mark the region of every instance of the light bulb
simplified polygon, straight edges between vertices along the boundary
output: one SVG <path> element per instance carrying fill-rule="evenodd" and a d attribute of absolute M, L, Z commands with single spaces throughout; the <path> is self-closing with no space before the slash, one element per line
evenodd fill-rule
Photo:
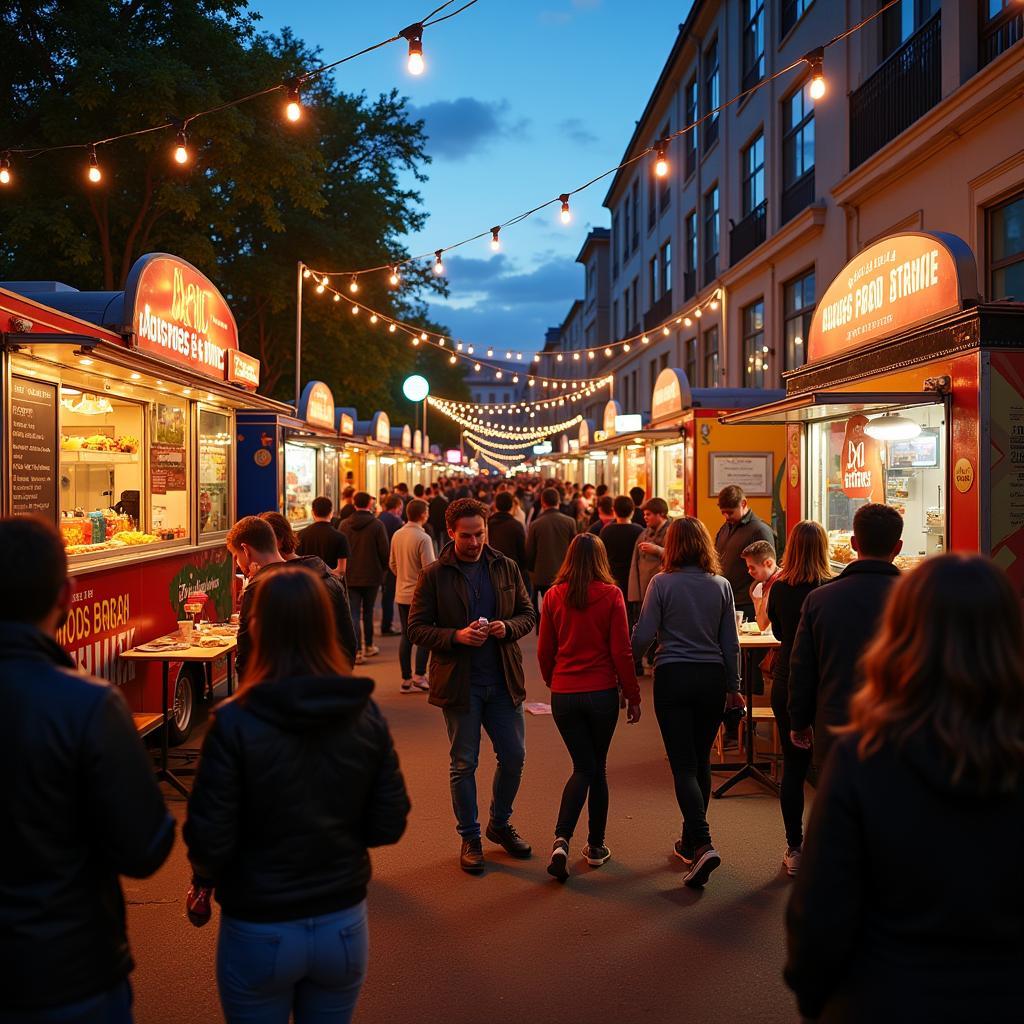
<path fill-rule="evenodd" d="M 667 337 L 670 335 L 670 331 L 668 327 L 667 326 L 662 328 L 662 330 L 663 336 Z"/>
<path fill-rule="evenodd" d="M 179 165 L 183 165 L 187 163 L 189 159 L 189 155 L 187 147 L 187 137 L 184 128 L 177 133 L 177 144 L 174 153 L 174 159 Z"/>
<path fill-rule="evenodd" d="M 350 293 L 354 294 L 359 291 L 359 284 L 356 276 L 354 274 L 350 280 L 349 289 Z"/>
<path fill-rule="evenodd" d="M 323 294 L 325 290 L 325 286 L 324 282 L 319 282 L 316 288 L 316 292 L 319 294 Z"/>
<path fill-rule="evenodd" d="M 613 354 L 613 350 L 609 347 L 604 348 L 604 353 L 606 357 L 611 357 Z"/>
<path fill-rule="evenodd" d="M 702 317 L 702 310 L 698 307 L 694 312 L 694 316 L 698 319 Z"/>
<path fill-rule="evenodd" d="M 519 383 L 519 376 L 517 375 L 513 375 L 512 379 L 512 383 L 516 384 Z"/>
<path fill-rule="evenodd" d="M 288 90 L 285 112 L 287 120 L 293 123 L 297 122 L 301 119 L 303 111 L 301 101 L 299 89 L 299 84 L 297 80 L 293 79 L 286 82 Z"/>
<path fill-rule="evenodd" d="M 304 267 L 302 272 L 303 278 L 307 279 L 311 276 L 311 272 L 308 267 Z"/>
<path fill-rule="evenodd" d="M 666 177 L 669 172 L 669 166 L 665 150 L 665 143 L 658 143 L 655 167 L 655 174 L 659 177 Z"/>
<path fill-rule="evenodd" d="M 370 316 L 370 323 L 375 325 L 378 321 L 378 317 L 375 313 Z"/>
<path fill-rule="evenodd" d="M 474 369 L 477 373 L 481 370 L 481 364 L 479 363 L 475 363 L 474 365 Z"/>
<path fill-rule="evenodd" d="M 684 323 L 686 327 L 690 327 L 692 325 L 692 321 L 690 317 L 688 316 L 684 318 Z"/>
<path fill-rule="evenodd" d="M 420 339 L 416 336 L 410 336 L 412 345 L 416 348 L 420 343 Z"/>
<path fill-rule="evenodd" d="M 492 236 L 490 243 L 490 247 L 492 251 L 496 252 L 500 250 L 500 241 L 499 237 L 500 227 L 495 227 L 491 228 Z"/>
<path fill-rule="evenodd" d="M 421 332 L 419 338 L 420 336 L 420 340 L 424 341 L 428 340 L 428 334 L 425 332 Z"/>
<path fill-rule="evenodd" d="M 398 330 L 396 324 L 392 323 L 389 326 L 389 331 L 390 333 L 394 333 Z"/>
<path fill-rule="evenodd" d="M 467 348 L 467 351 L 469 355 L 473 355 L 474 353 L 474 346 L 470 344 Z"/>
<path fill-rule="evenodd" d="M 623 351 L 627 353 L 631 350 L 631 346 L 628 342 L 623 344 Z"/>
<path fill-rule="evenodd" d="M 709 304 L 710 309 L 713 311 L 717 310 L 719 306 L 719 303 L 717 299 L 713 299 Z"/>
<path fill-rule="evenodd" d="M 357 315 L 360 311 L 360 307 L 358 305 L 354 305 L 351 307 L 351 311 L 353 315 Z"/>
<path fill-rule="evenodd" d="M 588 351 L 588 360 L 592 360 L 596 358 L 596 354 L 593 350 L 589 350 L 591 351 Z"/>
<path fill-rule="evenodd" d="M 102 178 L 102 173 L 99 166 L 95 146 L 90 146 L 89 165 L 87 174 L 88 180 L 92 183 L 99 183 Z"/>
<path fill-rule="evenodd" d="M 444 267 L 442 259 L 442 254 L 443 250 L 440 249 L 435 252 L 435 263 L 433 267 L 434 273 L 439 276 L 444 273 Z"/>
<path fill-rule="evenodd" d="M 558 362 L 562 362 L 563 360 L 563 355 L 560 351 L 556 356 L 556 361 Z"/>
<path fill-rule="evenodd" d="M 559 197 L 561 204 L 561 208 L 560 217 L 562 224 L 569 224 L 571 220 L 571 214 L 569 204 L 569 194 L 563 194 Z"/>
<path fill-rule="evenodd" d="M 10 168 L 10 161 L 9 156 L 5 154 L 0 160 L 0 185 L 9 185 L 12 179 Z"/>
<path fill-rule="evenodd" d="M 392 287 L 396 287 L 400 282 L 400 278 L 397 267 L 392 267 L 389 276 L 389 283 Z"/>
<path fill-rule="evenodd" d="M 646 345 L 649 344 L 649 339 L 648 335 L 644 334 L 641 339 L 642 344 Z"/>
<path fill-rule="evenodd" d="M 407 68 L 410 74 L 417 76 L 421 75 L 425 69 L 422 41 L 423 23 L 414 23 L 401 31 L 399 35 L 408 41 L 408 55 Z"/>
<path fill-rule="evenodd" d="M 495 372 L 495 378 L 497 379 L 501 379 L 503 375 L 501 370 L 499 370 Z"/>
<path fill-rule="evenodd" d="M 457 363 L 457 356 L 454 354 L 452 354 L 449 359 L 449 363 L 453 365 Z"/>
<path fill-rule="evenodd" d="M 333 301 L 338 302 L 340 301 L 340 294 L 336 293 L 335 293 L 333 297 Z"/>
<path fill-rule="evenodd" d="M 823 48 L 819 47 L 807 55 L 804 59 L 808 64 L 810 73 L 809 94 L 812 99 L 816 101 L 822 99 L 826 92 L 826 84 L 823 71 L 823 65 L 824 53 Z"/>

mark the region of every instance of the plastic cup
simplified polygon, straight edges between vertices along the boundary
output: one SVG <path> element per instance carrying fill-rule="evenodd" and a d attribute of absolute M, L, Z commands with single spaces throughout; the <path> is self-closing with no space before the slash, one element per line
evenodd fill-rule
<path fill-rule="evenodd" d="M 180 639 L 184 642 L 191 643 L 193 635 L 194 623 L 190 618 L 186 620 L 179 620 L 177 624 Z"/>
<path fill-rule="evenodd" d="M 741 611 L 736 611 L 735 616 L 737 632 L 739 633 L 741 632 L 741 628 L 745 620 L 745 613 Z"/>

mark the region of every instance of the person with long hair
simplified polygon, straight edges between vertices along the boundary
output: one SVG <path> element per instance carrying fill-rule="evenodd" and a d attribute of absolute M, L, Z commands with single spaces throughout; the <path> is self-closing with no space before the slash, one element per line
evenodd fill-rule
<path fill-rule="evenodd" d="M 820 1021 L 998 1021 L 1019 1017 L 1019 979 L 1024 957 L 1024 907 L 1016 883 L 1024 857 L 1024 634 L 1020 599 L 1004 573 L 985 557 L 949 553 L 928 560 L 893 584 L 877 636 L 862 658 L 863 684 L 850 701 L 848 722 L 832 746 L 812 809 L 802 866 L 787 911 L 788 959 L 784 974 L 804 1017 Z"/>
<path fill-rule="evenodd" d="M 683 882 L 690 887 L 702 887 L 722 859 L 713 845 L 706 816 L 711 787 L 710 752 L 726 706 L 742 706 L 743 699 L 739 692 L 739 647 L 732 587 L 722 575 L 719 559 L 707 527 L 695 516 L 675 519 L 668 528 L 661 571 L 651 579 L 632 638 L 633 658 L 638 658 L 655 640 L 654 707 L 673 775 L 677 800 L 683 815 L 682 836 L 674 845 L 674 853 L 689 866 Z"/>
<path fill-rule="evenodd" d="M 641 700 L 632 659 L 624 598 L 610 570 L 604 546 L 598 536 L 586 532 L 575 536 L 543 605 L 537 656 L 544 680 L 550 688 L 553 718 L 572 760 L 573 771 L 563 790 L 548 873 L 563 882 L 568 876 L 569 844 L 586 801 L 589 810 L 588 839 L 582 855 L 592 867 L 600 866 L 611 857 L 605 842 L 609 798 L 606 771 L 607 756 L 622 701 L 627 708 L 627 722 L 639 722 Z"/>
<path fill-rule="evenodd" d="M 213 888 L 222 909 L 217 955 L 217 976 L 222 1008 L 228 1024 L 297 1021 L 350 1022 L 368 961 L 366 890 L 371 871 L 368 847 L 397 843 L 405 829 L 409 803 L 387 723 L 371 698 L 372 680 L 347 676 L 347 664 L 335 637 L 333 613 L 324 585 L 308 568 L 280 566 L 256 580 L 251 613 L 252 651 L 239 693 L 219 706 L 204 742 L 184 831 L 196 887 Z"/>
<path fill-rule="evenodd" d="M 788 701 L 789 661 L 805 598 L 831 577 L 827 534 L 819 522 L 801 521 L 794 526 L 787 541 L 784 565 L 769 589 L 766 604 L 767 617 L 780 646 L 773 659 L 771 701 L 783 753 L 782 775 L 780 785 L 780 802 L 787 844 L 782 864 L 791 877 L 796 875 L 799 868 L 803 839 L 804 787 L 811 763 L 812 752 L 793 743 L 790 734 L 791 725 L 787 707 Z"/>

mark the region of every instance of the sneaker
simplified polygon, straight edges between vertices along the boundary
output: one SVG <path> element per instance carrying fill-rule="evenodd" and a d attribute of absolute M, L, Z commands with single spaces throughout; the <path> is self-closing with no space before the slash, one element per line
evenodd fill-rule
<path fill-rule="evenodd" d="M 378 655 L 380 652 L 380 647 L 373 645 L 365 645 L 363 651 L 364 657 L 372 657 Z"/>
<path fill-rule="evenodd" d="M 788 847 L 783 858 L 783 864 L 789 877 L 794 877 L 798 874 L 802 851 L 800 847 L 796 848 Z"/>
<path fill-rule="evenodd" d="M 694 851 L 694 860 L 689 872 L 684 876 L 683 883 L 689 887 L 701 888 L 706 884 L 711 874 L 721 863 L 721 857 L 711 844 L 707 844 Z"/>
<path fill-rule="evenodd" d="M 426 677 L 422 676 L 415 676 L 411 679 L 414 685 L 419 691 L 429 691 L 430 685 Z"/>
<path fill-rule="evenodd" d="M 404 679 L 401 684 L 400 688 L 400 692 L 404 694 L 411 694 L 420 692 L 414 684 L 413 679 Z"/>
<path fill-rule="evenodd" d="M 460 866 L 468 873 L 477 874 L 483 871 L 485 865 L 481 838 L 477 837 L 463 841 L 460 856 Z"/>
<path fill-rule="evenodd" d="M 400 631 L 394 629 L 390 627 L 384 628 L 383 626 L 380 630 L 380 634 L 384 636 L 397 636 L 401 635 Z"/>
<path fill-rule="evenodd" d="M 673 849 L 674 855 L 680 859 L 687 866 L 692 865 L 694 857 L 694 852 L 692 846 L 688 846 L 680 839 L 675 842 Z"/>
<path fill-rule="evenodd" d="M 358 665 L 363 664 L 365 660 L 362 650 L 356 653 L 354 663 Z"/>
<path fill-rule="evenodd" d="M 503 826 L 498 826 L 493 823 L 489 823 L 485 833 L 487 838 L 492 842 L 502 846 L 508 853 L 517 858 L 522 859 L 529 858 L 532 853 L 532 848 L 518 833 L 514 826 L 510 823 Z"/>
<path fill-rule="evenodd" d="M 589 844 L 583 848 L 582 854 L 589 866 L 596 867 L 603 865 L 611 856 L 610 850 L 604 845 L 593 845 Z"/>
<path fill-rule="evenodd" d="M 568 841 L 560 838 L 554 842 L 547 872 L 561 882 L 565 882 L 569 875 L 567 866 L 568 848 Z"/>

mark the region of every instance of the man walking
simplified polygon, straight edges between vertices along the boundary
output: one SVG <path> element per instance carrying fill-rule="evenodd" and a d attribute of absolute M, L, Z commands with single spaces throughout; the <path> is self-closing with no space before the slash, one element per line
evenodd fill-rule
<path fill-rule="evenodd" d="M 366 492 L 357 492 L 353 501 L 355 510 L 339 527 L 349 543 L 350 552 L 347 573 L 350 601 L 358 646 L 356 660 L 359 665 L 367 658 L 379 654 L 379 647 L 373 645 L 373 609 L 389 563 L 389 546 L 386 528 L 370 511 L 372 496 Z"/>
<path fill-rule="evenodd" d="M 721 489 L 718 496 L 718 507 L 725 521 L 716 534 L 715 545 L 722 567 L 722 573 L 732 585 L 736 611 L 744 613 L 747 619 L 753 620 L 755 613 L 754 603 L 750 591 L 752 581 L 743 554 L 744 550 L 758 540 L 767 541 L 775 550 L 776 539 L 770 527 L 758 518 L 748 504 L 744 491 L 737 485 L 729 485 Z"/>
<path fill-rule="evenodd" d="M 299 556 L 318 556 L 339 578 L 344 576 L 349 552 L 347 539 L 332 525 L 332 514 L 333 506 L 331 500 L 324 496 L 319 496 L 312 501 L 313 523 L 299 532 L 297 552 Z"/>
<path fill-rule="evenodd" d="M 409 640 L 431 650 L 429 702 L 443 709 L 450 743 L 450 783 L 458 833 L 462 840 L 460 862 L 463 869 L 474 874 L 483 870 L 484 862 L 478 818 L 476 772 L 482 727 L 494 746 L 497 762 L 486 836 L 518 858 L 530 857 L 531 848 L 510 822 L 525 760 L 525 729 L 523 709 L 525 683 L 518 641 L 534 627 L 535 615 L 517 565 L 486 544 L 487 507 L 472 499 L 457 499 L 450 504 L 445 515 L 449 540 L 437 561 L 421 572 L 409 617 Z"/>
<path fill-rule="evenodd" d="M 636 540 L 629 575 L 628 599 L 632 627 L 638 619 L 651 580 L 661 569 L 665 541 L 668 529 L 668 506 L 666 500 L 656 497 L 650 499 L 643 505 L 642 512 L 646 526 Z M 643 674 L 643 658 L 636 660 L 636 671 L 639 676 Z M 653 644 L 647 652 L 647 664 L 652 664 Z"/>
<path fill-rule="evenodd" d="M 389 546 L 395 534 L 402 528 L 406 510 L 406 506 L 401 495 L 396 492 L 385 499 L 383 509 L 377 518 L 385 525 Z M 393 627 L 396 580 L 391 570 L 386 569 L 381 596 L 381 635 L 396 635 Z"/>
<path fill-rule="evenodd" d="M 604 527 L 611 524 L 615 521 L 614 500 L 610 495 L 606 494 L 597 499 L 594 515 L 594 520 L 587 531 L 595 535 L 601 535 Z"/>
<path fill-rule="evenodd" d="M 541 493 L 541 512 L 529 526 L 526 543 L 526 566 L 531 572 L 537 606 L 538 617 L 544 592 L 552 585 L 570 544 L 577 532 L 575 520 L 559 511 L 561 498 L 557 488 L 547 487 Z"/>
<path fill-rule="evenodd" d="M 393 535 L 391 542 L 389 569 L 396 581 L 395 598 L 399 613 L 402 634 L 399 646 L 399 658 L 402 678 L 400 692 L 407 694 L 429 690 L 426 675 L 428 649 L 422 646 L 416 648 L 416 671 L 413 675 L 411 659 L 413 645 L 409 639 L 409 612 L 421 571 L 435 561 L 433 542 L 425 530 L 428 508 L 427 503 L 419 499 L 412 499 L 406 508 L 408 521 Z"/>
<path fill-rule="evenodd" d="M 340 523 L 349 517 L 355 510 L 353 499 L 356 492 L 354 486 L 348 485 L 342 490 L 342 502 L 338 515 L 332 519 L 331 523 L 336 529 L 340 528 Z"/>
<path fill-rule="evenodd" d="M 440 551 L 446 542 L 445 511 L 448 505 L 448 499 L 444 496 L 438 483 L 433 483 L 431 487 L 432 495 L 429 501 L 429 508 L 427 529 L 435 543 L 436 550 Z"/>
<path fill-rule="evenodd" d="M 830 727 L 847 724 L 849 699 L 859 683 L 858 661 L 875 634 L 891 587 L 900 573 L 892 563 L 902 548 L 903 518 L 894 508 L 873 502 L 858 509 L 854 517 L 851 545 L 858 555 L 836 579 L 810 593 L 804 602 L 790 660 L 788 708 L 791 720 L 791 737 L 794 744 L 807 749 L 813 741 L 815 767 L 823 765 L 834 738 Z"/>
<path fill-rule="evenodd" d="M 166 860 L 174 840 L 174 823 L 161 798 L 148 755 L 138 737 L 124 698 L 112 684 L 79 673 L 56 637 L 68 615 L 72 593 L 63 541 L 53 525 L 31 518 L 0 519 L 0 547 L 10 584 L 0 589 L 0 751 L 0 818 L 4 826 L 0 849 L 0 1016 L 3 1020 L 128 1024 L 132 1021 L 130 974 L 133 966 L 126 933 L 124 900 L 118 875 L 147 878 Z"/>
<path fill-rule="evenodd" d="M 488 520 L 488 544 L 521 566 L 526 565 L 526 532 L 520 521 L 513 516 L 514 497 L 510 491 L 502 491 L 495 496 L 495 511 Z"/>
<path fill-rule="evenodd" d="M 612 574 L 623 595 L 628 607 L 629 576 L 636 544 L 644 529 L 633 521 L 634 505 L 632 499 L 624 494 L 613 498 L 614 521 L 602 527 L 601 538 L 606 550 Z"/>

